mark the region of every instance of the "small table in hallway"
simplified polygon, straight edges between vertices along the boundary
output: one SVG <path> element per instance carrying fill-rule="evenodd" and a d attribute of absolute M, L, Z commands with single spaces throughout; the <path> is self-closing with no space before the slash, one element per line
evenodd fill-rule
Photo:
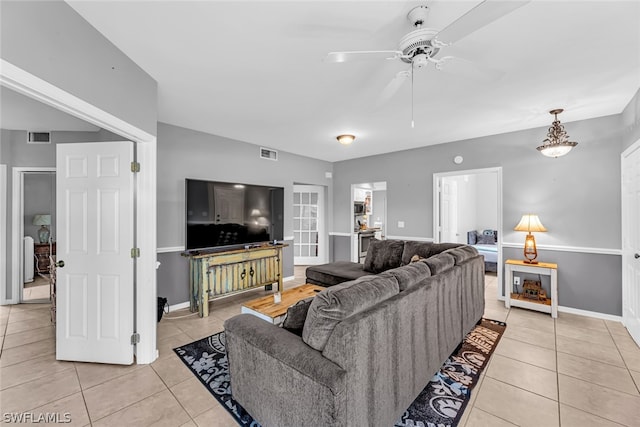
<path fill-rule="evenodd" d="M 312 297 L 326 288 L 321 286 L 309 284 L 305 284 L 300 286 L 286 290 L 281 293 L 281 302 L 277 303 L 274 302 L 274 296 L 270 295 L 249 301 L 243 304 L 241 308 L 241 312 L 251 314 L 271 323 L 276 324 L 281 323 L 287 310 L 290 306 L 306 298 Z"/>

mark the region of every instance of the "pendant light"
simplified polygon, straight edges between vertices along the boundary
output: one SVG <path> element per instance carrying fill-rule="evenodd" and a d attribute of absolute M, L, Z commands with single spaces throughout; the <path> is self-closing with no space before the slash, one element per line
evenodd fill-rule
<path fill-rule="evenodd" d="M 555 117 L 551 127 L 549 128 L 548 133 L 543 145 L 537 147 L 537 150 L 547 157 L 553 157 L 555 158 L 566 155 L 574 147 L 579 143 L 570 141 L 569 142 L 569 137 L 563 126 L 558 119 L 557 115 L 563 112 L 563 109 L 555 109 L 550 111 L 550 114 L 554 115 Z"/>

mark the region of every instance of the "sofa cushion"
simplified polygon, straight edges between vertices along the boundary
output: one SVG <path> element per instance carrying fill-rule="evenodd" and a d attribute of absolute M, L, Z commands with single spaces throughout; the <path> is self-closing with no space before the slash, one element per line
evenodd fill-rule
<path fill-rule="evenodd" d="M 477 249 L 471 246 L 465 245 L 450 249 L 449 249 L 442 253 L 447 253 L 453 256 L 455 260 L 455 265 L 459 265 L 463 262 L 478 255 Z"/>
<path fill-rule="evenodd" d="M 299 301 L 292 305 L 288 308 L 281 326 L 285 329 L 301 337 L 303 328 L 310 305 L 314 297 L 310 297 Z"/>
<path fill-rule="evenodd" d="M 404 248 L 404 240 L 372 240 L 367 250 L 367 255 L 364 262 L 364 270 L 370 273 L 378 274 L 386 270 L 398 267 L 401 265 L 402 256 Z"/>
<path fill-rule="evenodd" d="M 323 286 L 331 286 L 358 278 L 370 274 L 369 272 L 363 270 L 363 265 L 361 264 L 347 261 L 337 261 L 335 262 L 321 265 L 309 266 L 306 270 L 307 283 L 317 284 Z"/>
<path fill-rule="evenodd" d="M 406 265 L 411 263 L 411 259 L 414 255 L 418 255 L 421 258 L 427 258 L 451 248 L 460 246 L 462 244 L 456 243 L 437 243 L 413 241 L 405 241 L 401 261 L 401 265 Z"/>
<path fill-rule="evenodd" d="M 431 271 L 428 265 L 424 262 L 415 262 L 408 265 L 385 271 L 379 275 L 380 277 L 391 276 L 395 277 L 398 282 L 400 292 L 410 288 L 426 278 L 431 277 Z"/>
<path fill-rule="evenodd" d="M 398 281 L 393 277 L 370 276 L 353 282 L 347 282 L 331 287 L 315 296 L 309 308 L 303 329 L 302 338 L 305 343 L 318 351 L 322 351 L 337 324 L 354 314 L 361 312 L 399 293 Z"/>
<path fill-rule="evenodd" d="M 429 267 L 432 275 L 434 276 L 446 271 L 452 268 L 455 264 L 455 258 L 451 254 L 443 252 L 435 255 L 429 258 L 424 261 Z"/>

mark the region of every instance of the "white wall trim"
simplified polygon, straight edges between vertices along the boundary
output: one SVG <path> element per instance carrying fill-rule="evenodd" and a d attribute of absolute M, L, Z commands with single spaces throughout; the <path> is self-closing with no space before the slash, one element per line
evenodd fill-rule
<path fill-rule="evenodd" d="M 597 312 L 585 310 L 562 306 L 558 306 L 558 311 L 560 312 L 595 318 L 620 322 L 622 322 L 622 316 L 613 315 L 604 313 Z"/>
<path fill-rule="evenodd" d="M 6 297 L 7 285 L 6 281 L 7 277 L 6 265 L 7 255 L 7 237 L 6 233 L 7 209 L 7 166 L 4 164 L 0 164 L 0 305 L 9 304 Z"/>
<path fill-rule="evenodd" d="M 20 93 L 126 138 L 140 143 L 137 148 L 138 161 L 143 165 L 137 179 L 137 245 L 140 249 L 141 255 L 137 262 L 136 283 L 136 328 L 142 339 L 135 349 L 137 364 L 148 364 L 154 361 L 158 356 L 156 345 L 157 311 L 156 260 L 157 186 L 156 182 L 157 154 L 157 137 L 91 104 L 0 58 L 0 83 Z"/>
<path fill-rule="evenodd" d="M 621 158 L 625 158 L 629 156 L 635 150 L 640 148 L 640 139 L 639 139 L 621 153 Z"/>
<path fill-rule="evenodd" d="M 288 276 L 284 278 L 283 277 L 283 282 L 287 282 L 290 281 L 295 280 L 295 276 Z"/>
<path fill-rule="evenodd" d="M 434 242 L 434 238 L 430 237 L 419 237 L 405 236 L 389 235 L 385 237 L 388 239 L 413 241 L 430 242 Z"/>
<path fill-rule="evenodd" d="M 184 252 L 186 247 L 182 246 L 176 246 L 174 247 L 166 247 L 158 248 L 156 249 L 156 253 L 160 254 L 161 253 L 183 252 Z"/>
<path fill-rule="evenodd" d="M 352 234 L 347 232 L 329 232 L 329 236 L 349 237 L 351 237 Z"/>
<path fill-rule="evenodd" d="M 170 312 L 182 309 L 189 308 L 190 306 L 190 302 L 188 301 L 180 303 L 174 305 L 170 305 L 169 308 L 169 312 Z M 191 313 L 194 314 L 196 313 Z"/>
<path fill-rule="evenodd" d="M 538 250 L 544 250 L 564 252 L 582 253 L 586 253 L 608 255 L 622 255 L 622 250 L 620 249 L 601 248 L 589 247 L 570 246 L 556 245 L 543 245 L 537 244 L 536 246 Z M 503 247 L 524 249 L 524 244 L 520 243 L 503 242 L 502 245 Z"/>

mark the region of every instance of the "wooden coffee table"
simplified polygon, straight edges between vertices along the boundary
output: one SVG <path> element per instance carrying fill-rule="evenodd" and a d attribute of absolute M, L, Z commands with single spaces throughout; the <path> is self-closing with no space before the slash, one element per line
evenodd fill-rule
<path fill-rule="evenodd" d="M 289 307 L 294 304 L 302 300 L 315 295 L 326 288 L 321 286 L 309 284 L 305 284 L 300 286 L 286 290 L 281 293 L 281 303 L 275 303 L 273 294 L 246 302 L 241 308 L 241 313 L 249 313 L 273 324 L 277 324 L 281 323 Z"/>

